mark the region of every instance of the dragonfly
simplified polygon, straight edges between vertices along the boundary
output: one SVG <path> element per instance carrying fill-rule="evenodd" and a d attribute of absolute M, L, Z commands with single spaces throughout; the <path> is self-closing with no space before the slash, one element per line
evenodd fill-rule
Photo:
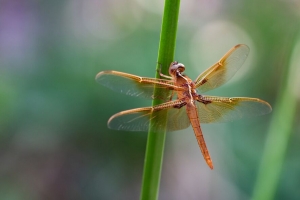
<path fill-rule="evenodd" d="M 243 44 L 238 44 L 232 48 L 216 63 L 199 75 L 194 81 L 183 73 L 186 67 L 181 63 L 175 61 L 170 64 L 169 71 L 169 75 L 165 75 L 160 72 L 160 78 L 152 78 L 144 77 L 117 71 L 105 71 L 99 72 L 96 76 L 96 81 L 101 84 L 111 89 L 131 96 L 155 99 L 161 99 L 165 102 L 155 106 L 138 108 L 122 111 L 111 116 L 108 122 L 108 127 L 112 129 L 127 131 L 148 131 L 150 127 L 151 130 L 158 133 L 164 131 L 175 131 L 185 129 L 191 125 L 203 156 L 208 166 L 213 170 L 213 163 L 206 144 L 201 128 L 200 123 L 206 123 L 227 122 L 247 117 L 252 117 L 266 114 L 271 112 L 272 108 L 269 103 L 258 98 L 242 97 L 223 97 L 203 95 L 203 93 L 216 88 L 222 85 L 232 78 L 246 60 L 250 50 L 248 46 Z M 156 91 L 154 96 L 154 89 Z"/>

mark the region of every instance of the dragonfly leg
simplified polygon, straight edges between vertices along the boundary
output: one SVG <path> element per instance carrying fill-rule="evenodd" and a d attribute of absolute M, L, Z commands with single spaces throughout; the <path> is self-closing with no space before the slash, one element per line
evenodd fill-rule
<path fill-rule="evenodd" d="M 186 102 L 182 102 L 182 103 L 174 105 L 173 107 L 176 108 L 180 109 L 181 108 L 187 104 Z"/>
<path fill-rule="evenodd" d="M 161 63 L 157 63 L 160 65 L 159 69 L 157 69 L 158 74 L 159 72 L 160 78 L 163 77 L 169 79 L 173 79 L 171 76 L 165 75 L 161 72 L 162 64 Z"/>

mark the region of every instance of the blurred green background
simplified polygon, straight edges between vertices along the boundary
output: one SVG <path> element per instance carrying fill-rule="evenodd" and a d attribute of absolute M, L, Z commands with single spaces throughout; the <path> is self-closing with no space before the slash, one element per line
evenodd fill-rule
<path fill-rule="evenodd" d="M 122 110 L 151 105 L 151 101 L 130 97 L 116 93 L 96 83 L 94 79 L 98 72 L 104 70 L 116 70 L 154 78 L 164 1 L 128 0 L 123 1 L 111 0 L 67 0 L 63 1 L 11 0 L 0 0 L 0 199 L 15 200 L 64 199 L 138 199 L 140 194 L 147 133 L 114 131 L 107 129 L 107 120 L 113 114 Z M 300 163 L 299 159 L 300 141 L 299 107 L 297 103 L 300 95 L 300 36 L 298 32 L 300 16 L 300 1 L 257 1 L 220 0 L 206 1 L 189 0 L 181 2 L 175 59 L 186 65 L 186 72 L 192 79 L 217 61 L 233 46 L 240 43 L 247 44 L 251 49 L 249 57 L 242 68 L 229 83 L 207 94 L 225 96 L 245 96 L 261 98 L 269 102 L 273 108 L 273 112 L 265 116 L 223 124 L 215 124 L 203 125 L 203 131 L 215 168 L 212 172 L 204 161 L 191 128 L 173 133 L 168 133 L 163 166 L 160 193 L 160 199 L 171 199 L 175 200 L 188 199 L 251 199 L 258 184 L 260 166 L 266 142 L 275 137 L 272 132 L 285 137 L 288 144 L 284 148 L 278 180 L 275 178 L 275 188 L 274 199 L 300 199 Z M 289 99 L 280 101 L 285 91 L 289 94 Z M 287 118 L 285 108 L 293 111 Z M 280 122 L 277 129 L 277 123 L 272 119 L 277 116 Z M 271 161 L 268 166 L 271 171 L 274 165 Z M 279 149 L 275 143 L 269 147 Z M 286 131 L 281 131 L 281 127 L 287 127 Z M 294 103 L 289 103 L 292 97 Z"/>

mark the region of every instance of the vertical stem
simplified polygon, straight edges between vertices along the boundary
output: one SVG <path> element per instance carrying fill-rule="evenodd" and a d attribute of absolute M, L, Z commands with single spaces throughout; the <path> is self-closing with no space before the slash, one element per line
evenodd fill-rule
<path fill-rule="evenodd" d="M 254 188 L 252 200 L 271 200 L 275 197 L 280 176 L 282 168 L 289 139 L 292 132 L 297 102 L 296 98 L 292 91 L 293 85 L 297 77 L 295 75 L 296 67 L 298 67 L 298 61 L 293 65 L 295 58 L 299 56 L 300 48 L 300 43 L 298 43 L 298 51 L 294 51 L 292 58 L 286 71 L 285 81 L 282 84 L 283 86 L 278 96 L 278 100 L 276 103 L 267 137 L 264 151 L 262 155 L 262 161 L 259 169 L 258 174 L 257 180 Z"/>
<path fill-rule="evenodd" d="M 280 175 L 284 161 L 286 151 L 291 132 L 292 132 L 293 124 L 294 120 L 293 120 L 296 109 L 296 100 L 294 96 L 286 89 L 281 96 L 282 96 L 278 103 L 276 107 L 279 110 L 275 110 L 273 119 L 272 119 L 268 134 L 264 152 L 262 156 L 262 161 L 259 169 L 258 176 L 254 189 L 252 200 L 273 200 L 276 193 Z"/>
<path fill-rule="evenodd" d="M 148 133 L 148 137 L 145 157 L 143 179 L 140 200 L 155 200 L 158 198 L 160 179 L 163 157 L 164 146 L 166 133 L 165 131 L 160 133 L 155 132 L 150 128 Z M 180 0 L 165 0 L 165 4 L 160 39 L 158 55 L 158 59 L 157 70 L 161 67 L 161 71 L 163 74 L 167 74 L 170 63 L 174 60 L 174 56 L 175 48 L 178 19 L 180 4 Z M 156 105 L 162 103 L 162 101 L 158 99 L 153 100 L 153 105 Z M 156 88 L 154 92 L 154 96 L 156 96 L 155 93 L 159 92 L 159 88 Z M 156 119 L 152 119 L 151 124 L 154 123 Z M 158 78 L 160 74 L 156 73 L 156 77 Z M 164 115 L 165 119 L 168 117 Z"/>

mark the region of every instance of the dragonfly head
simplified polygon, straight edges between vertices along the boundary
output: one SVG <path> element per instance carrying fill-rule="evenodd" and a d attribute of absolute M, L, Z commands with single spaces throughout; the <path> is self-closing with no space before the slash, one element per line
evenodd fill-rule
<path fill-rule="evenodd" d="M 185 72 L 185 66 L 181 63 L 177 63 L 179 62 L 175 61 L 171 63 L 169 69 L 169 74 L 172 76 L 174 76 L 179 73 L 181 74 L 184 70 Z"/>

